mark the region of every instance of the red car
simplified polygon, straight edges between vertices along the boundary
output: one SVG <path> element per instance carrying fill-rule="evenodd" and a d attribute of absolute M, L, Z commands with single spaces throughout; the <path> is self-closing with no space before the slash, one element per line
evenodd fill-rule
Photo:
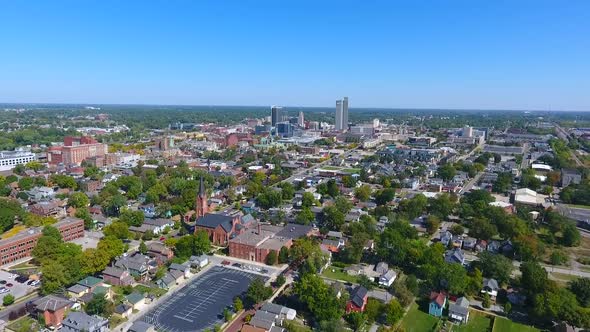
<path fill-rule="evenodd" d="M 225 260 L 224 261 L 223 260 L 221 264 L 224 265 L 230 265 L 231 263 L 229 261 Z"/>
<path fill-rule="evenodd" d="M 167 239 L 165 237 L 161 237 L 160 240 L 160 241 L 164 241 Z"/>

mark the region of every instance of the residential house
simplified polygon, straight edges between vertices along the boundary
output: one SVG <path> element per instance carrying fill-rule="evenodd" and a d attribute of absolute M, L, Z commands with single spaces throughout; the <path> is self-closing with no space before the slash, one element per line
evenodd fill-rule
<path fill-rule="evenodd" d="M 109 323 L 107 319 L 97 316 L 91 316 L 87 314 L 82 312 L 72 311 L 68 315 L 62 322 L 62 327 L 61 332 L 105 332 L 109 331 L 108 323 Z"/>
<path fill-rule="evenodd" d="M 188 278 L 190 273 L 190 268 L 188 265 L 184 265 L 176 263 L 172 263 L 171 265 L 170 263 L 169 269 L 170 271 L 175 270 L 183 274 L 184 276 L 184 278 Z"/>
<path fill-rule="evenodd" d="M 493 240 L 488 243 L 486 250 L 492 253 L 499 253 L 501 248 L 501 244 L 499 241 Z"/>
<path fill-rule="evenodd" d="M 359 285 L 355 287 L 352 291 L 350 295 L 350 299 L 346 305 L 346 313 L 357 312 L 363 312 L 366 306 L 368 298 L 368 290 L 364 287 Z"/>
<path fill-rule="evenodd" d="M 43 321 L 45 322 L 45 326 L 52 328 L 59 328 L 61 325 L 65 315 L 66 310 L 72 305 L 72 302 L 64 298 L 53 295 L 47 295 L 33 302 L 34 312 L 39 316 L 43 317 Z"/>
<path fill-rule="evenodd" d="M 429 314 L 436 317 L 441 317 L 443 313 L 443 310 L 446 305 L 447 301 L 447 297 L 445 293 L 443 292 L 431 292 L 430 297 L 429 310 Z"/>
<path fill-rule="evenodd" d="M 131 306 L 133 310 L 142 310 L 145 305 L 145 296 L 142 294 L 137 292 L 133 292 L 125 297 L 125 301 Z"/>
<path fill-rule="evenodd" d="M 118 316 L 122 318 L 127 318 L 131 315 L 133 310 L 132 306 L 122 303 L 118 305 L 115 308 L 113 313 Z"/>
<path fill-rule="evenodd" d="M 156 330 L 154 326 L 148 323 L 144 322 L 140 320 L 136 320 L 132 325 L 127 331 L 128 332 L 156 332 Z"/>
<path fill-rule="evenodd" d="M 380 275 L 382 275 L 388 272 L 389 271 L 389 267 L 387 263 L 385 262 L 379 262 L 376 266 L 374 271 Z"/>
<path fill-rule="evenodd" d="M 481 291 L 482 294 L 485 293 L 489 294 L 492 300 L 495 300 L 497 296 L 499 288 L 499 284 L 498 283 L 495 279 L 491 278 L 484 278 L 483 281 L 483 287 Z"/>
<path fill-rule="evenodd" d="M 394 270 L 390 269 L 388 271 L 379 277 L 379 285 L 383 286 L 384 287 L 390 287 L 396 279 L 397 278 L 397 274 Z"/>
<path fill-rule="evenodd" d="M 486 250 L 488 245 L 488 242 L 485 240 L 478 240 L 474 249 L 478 252 L 482 252 Z"/>
<path fill-rule="evenodd" d="M 463 242 L 464 240 L 462 235 L 454 235 L 452 239 L 452 244 L 454 248 L 462 248 Z"/>
<path fill-rule="evenodd" d="M 174 222 L 170 219 L 167 219 L 159 218 L 157 219 L 145 219 L 143 223 L 143 225 L 147 225 L 152 227 L 152 229 L 153 233 L 157 235 L 162 233 L 165 229 L 167 227 L 171 228 L 174 226 Z"/>
<path fill-rule="evenodd" d="M 200 255 L 202 256 L 191 256 L 189 260 L 191 267 L 196 268 L 202 268 L 206 266 L 209 262 L 209 258 L 205 255 Z"/>
<path fill-rule="evenodd" d="M 465 257 L 461 249 L 457 248 L 454 248 L 456 249 L 448 250 L 445 254 L 445 262 L 450 263 L 457 263 L 463 265 L 465 262 Z"/>
<path fill-rule="evenodd" d="M 261 310 L 257 310 L 253 317 L 252 317 L 248 325 L 261 329 L 265 331 L 271 331 L 272 328 L 278 325 L 280 325 L 280 321 L 274 313 L 266 312 Z"/>
<path fill-rule="evenodd" d="M 291 320 L 295 319 L 296 315 L 296 310 L 280 305 L 268 302 L 267 302 L 262 305 L 262 307 L 258 310 L 260 310 L 274 314 L 283 320 Z"/>
<path fill-rule="evenodd" d="M 147 280 L 149 271 L 157 268 L 157 263 L 152 259 L 140 253 L 136 253 L 130 256 L 125 255 L 116 260 L 113 267 L 121 268 L 129 272 L 131 276 L 137 279 L 142 280 Z"/>
<path fill-rule="evenodd" d="M 102 272 L 103 276 L 103 280 L 108 283 L 115 286 L 125 286 L 133 284 L 134 280 L 129 271 L 122 268 L 114 267 L 108 267 Z"/>
<path fill-rule="evenodd" d="M 440 236 L 439 238 L 441 245 L 442 243 L 445 247 L 449 245 L 453 238 L 453 234 L 449 231 L 447 230 L 443 230 L 440 232 Z"/>
<path fill-rule="evenodd" d="M 478 240 L 472 237 L 467 237 L 463 239 L 463 246 L 462 246 L 464 250 L 474 250 L 476 246 Z"/>
<path fill-rule="evenodd" d="M 561 179 L 562 187 L 566 187 L 573 183 L 574 184 L 578 184 L 582 181 L 582 176 L 580 172 L 574 169 L 569 169 L 563 168 L 561 174 Z"/>
<path fill-rule="evenodd" d="M 449 311 L 448 315 L 451 320 L 461 323 L 467 323 L 469 318 L 469 308 L 470 304 L 468 300 L 464 297 L 460 297 L 456 302 L 449 305 Z"/>
<path fill-rule="evenodd" d="M 157 284 L 159 288 L 165 289 L 169 289 L 171 287 L 176 284 L 176 280 L 174 276 L 169 273 L 166 273 L 162 278 L 156 281 L 156 285 Z"/>
<path fill-rule="evenodd" d="M 162 265 L 168 262 L 174 256 L 173 251 L 162 243 L 158 242 L 153 242 L 148 245 L 148 250 L 147 255 L 155 259 L 158 265 Z"/>

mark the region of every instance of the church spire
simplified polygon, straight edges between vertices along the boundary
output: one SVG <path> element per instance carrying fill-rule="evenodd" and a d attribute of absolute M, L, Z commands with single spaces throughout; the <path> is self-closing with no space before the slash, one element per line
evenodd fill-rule
<path fill-rule="evenodd" d="M 196 210 L 195 208 L 197 218 L 202 217 L 208 213 L 208 201 L 203 178 L 201 175 L 199 187 L 199 191 L 196 200 Z"/>

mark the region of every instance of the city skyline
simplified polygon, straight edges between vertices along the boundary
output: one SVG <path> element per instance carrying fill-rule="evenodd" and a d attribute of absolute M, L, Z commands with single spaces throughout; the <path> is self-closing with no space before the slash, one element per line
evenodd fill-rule
<path fill-rule="evenodd" d="M 47 3 L 34 2 L 0 3 L 0 34 L 8 51 L 0 54 L 1 90 L 0 102 L 16 103 L 133 104 L 180 105 L 288 105 L 304 107 L 331 106 L 335 97 L 345 93 L 354 98 L 356 108 L 544 110 L 590 111 L 590 67 L 586 60 L 590 55 L 590 46 L 585 38 L 590 32 L 590 26 L 584 16 L 590 4 L 581 0 L 559 3 L 548 1 L 508 3 L 434 2 L 427 5 L 401 2 L 298 2 L 280 4 L 263 1 L 255 5 L 238 2 L 175 2 L 127 2 L 73 3 L 62 1 Z M 282 23 L 268 29 L 267 17 L 274 17 Z M 265 51 L 269 48 L 286 50 L 279 53 Z M 346 41 L 336 48 L 332 45 L 339 40 Z"/>

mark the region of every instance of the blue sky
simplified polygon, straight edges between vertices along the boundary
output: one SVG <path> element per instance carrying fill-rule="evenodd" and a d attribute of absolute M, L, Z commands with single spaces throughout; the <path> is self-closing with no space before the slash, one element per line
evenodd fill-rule
<path fill-rule="evenodd" d="M 173 1 L 107 1 L 103 0 L 41 1 L 0 1 L 0 102 L 155 103 L 159 104 L 333 106 L 334 99 L 349 95 L 351 107 L 524 109 L 549 109 L 590 110 L 590 1 L 476 1 L 319 1 L 252 1 Z"/>

